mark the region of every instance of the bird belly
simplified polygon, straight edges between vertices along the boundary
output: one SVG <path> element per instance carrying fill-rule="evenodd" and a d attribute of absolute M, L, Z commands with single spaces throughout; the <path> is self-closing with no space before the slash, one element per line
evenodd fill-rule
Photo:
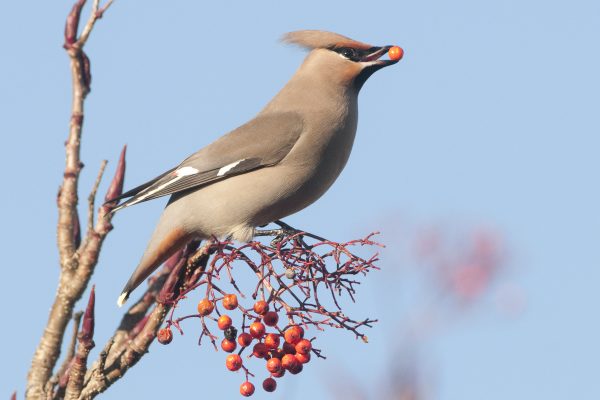
<path fill-rule="evenodd" d="M 248 241 L 253 235 L 253 228 L 287 216 L 307 206 L 322 194 L 312 185 L 307 183 L 306 177 L 296 174 L 292 167 L 278 166 L 258 170 L 218 182 L 186 195 L 169 204 L 165 213 L 177 212 L 187 214 L 184 220 L 188 230 L 201 237 L 209 237 L 213 235 L 220 237 L 232 236 L 241 241 Z"/>

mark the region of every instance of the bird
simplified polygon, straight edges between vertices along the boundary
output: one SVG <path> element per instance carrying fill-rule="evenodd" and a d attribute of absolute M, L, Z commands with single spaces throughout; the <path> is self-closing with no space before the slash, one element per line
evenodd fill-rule
<path fill-rule="evenodd" d="M 381 59 L 392 46 L 373 46 L 336 33 L 318 30 L 302 30 L 284 34 L 282 42 L 308 49 L 308 54 L 294 75 L 254 118 L 191 155 L 175 167 L 109 201 L 114 205 L 113 213 L 127 207 L 164 196 L 170 197 L 137 267 L 124 287 L 117 303 L 122 306 L 133 290 L 167 259 L 191 240 L 204 240 L 216 237 L 246 242 L 253 238 L 256 228 L 296 213 L 319 199 L 335 181 L 348 161 L 356 134 L 358 114 L 358 95 L 366 80 L 377 70 L 397 63 L 398 59 Z"/>

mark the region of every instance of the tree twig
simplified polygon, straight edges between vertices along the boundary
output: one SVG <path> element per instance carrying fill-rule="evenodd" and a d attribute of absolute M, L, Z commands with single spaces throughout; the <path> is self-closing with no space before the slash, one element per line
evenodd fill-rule
<path fill-rule="evenodd" d="M 67 348 L 67 352 L 61 365 L 56 373 L 49 382 L 46 389 L 48 397 L 57 398 L 63 398 L 66 387 L 66 383 L 68 382 L 68 374 L 70 366 L 71 366 L 77 343 L 77 336 L 79 331 L 79 327 L 83 312 L 76 312 L 73 316 L 72 320 L 73 322 L 73 330 L 70 343 Z M 58 385 L 57 391 L 53 393 L 53 388 Z"/>
<path fill-rule="evenodd" d="M 76 36 L 85 0 L 78 0 L 67 17 L 65 27 L 65 48 L 69 57 L 72 80 L 72 103 L 69 133 L 66 142 L 66 161 L 62 184 L 57 198 L 58 208 L 57 241 L 61 268 L 58 287 L 46 326 L 34 355 L 28 377 L 26 392 L 26 399 L 42 399 L 49 395 L 48 383 L 59 356 L 66 327 L 72 315 L 74 305 L 80 298 L 86 288 L 97 261 L 102 242 L 110 229 L 110 216 L 103 220 L 101 225 L 87 234 L 84 248 L 77 251 L 78 244 L 79 218 L 77 211 L 78 195 L 78 179 L 83 165 L 80 159 L 80 146 L 84 115 L 84 100 L 90 90 L 91 76 L 89 58 L 82 50 L 97 20 L 111 3 L 110 1 L 103 7 L 99 9 L 99 0 L 94 0 L 91 14 L 80 37 Z M 124 167 L 118 169 L 113 181 L 123 181 Z"/>
<path fill-rule="evenodd" d="M 95 288 L 92 286 L 87 306 L 83 318 L 81 329 L 78 335 L 78 339 L 79 343 L 77 347 L 77 351 L 74 357 L 74 361 L 70 369 L 68 382 L 65 394 L 65 399 L 70 400 L 74 400 L 78 399 L 83 385 L 83 381 L 87 368 L 87 360 L 89 353 L 94 346 L 93 335 L 94 335 L 95 319 L 94 313 L 95 303 Z"/>
<path fill-rule="evenodd" d="M 202 257 L 210 254 L 211 248 L 206 245 L 196 252 L 197 242 L 191 242 L 184 250 L 177 253 L 168 260 L 156 279 L 138 302 L 132 306 L 124 317 L 114 336 L 109 341 L 106 348 L 105 354 L 101 354 L 88 373 L 80 399 L 92 399 L 123 377 L 129 368 L 133 367 L 148 350 L 172 305 L 175 298 L 179 296 L 184 284 L 187 274 L 195 274 L 187 268 L 205 268 L 209 257 Z M 145 312 L 155 302 L 155 307 L 144 317 Z M 137 324 L 132 323 L 137 320 Z"/>
<path fill-rule="evenodd" d="M 97 191 L 101 181 L 107 162 L 106 160 L 103 160 L 101 164 L 100 169 L 89 196 L 88 197 L 88 232 L 93 229 L 94 223 L 94 210 L 95 202 Z"/>

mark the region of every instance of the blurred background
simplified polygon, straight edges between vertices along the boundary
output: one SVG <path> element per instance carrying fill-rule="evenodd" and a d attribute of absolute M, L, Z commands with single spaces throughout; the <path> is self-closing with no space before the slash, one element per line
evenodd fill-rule
<path fill-rule="evenodd" d="M 378 318 L 380 322 L 368 331 L 369 345 L 356 340 L 351 333 L 335 329 L 319 335 L 319 344 L 328 358 L 311 362 L 300 375 L 282 379 L 276 392 L 268 395 L 258 387 L 254 398 L 443 399 L 600 399 L 598 372 L 600 325 L 597 321 L 600 279 L 598 242 L 600 191 L 599 185 L 600 3 L 593 1 L 500 1 L 340 2 L 129 2 L 117 0 L 96 28 L 86 48 L 92 63 L 92 91 L 87 100 L 82 150 L 81 200 L 86 199 L 102 159 L 109 159 L 108 175 L 112 174 L 122 144 L 128 144 L 127 188 L 146 181 L 251 117 L 280 89 L 304 58 L 303 51 L 278 44 L 281 33 L 298 29 L 328 29 L 374 45 L 399 44 L 406 53 L 401 63 L 376 73 L 361 91 L 358 135 L 350 162 L 332 189 L 316 204 L 286 220 L 291 224 L 337 241 L 346 241 L 379 230 L 385 247 L 378 270 L 363 280 L 354 305 L 347 299 L 343 304 L 350 316 Z M 0 357 L 3 361 L 0 397 L 7 397 L 16 389 L 21 398 L 32 355 L 45 323 L 59 273 L 55 243 L 56 193 L 61 181 L 70 110 L 70 70 L 62 45 L 64 20 L 73 2 L 62 1 L 6 2 L 0 14 L 0 126 L 3 180 L 1 246 L 4 273 L 0 300 L 7 306 L 0 336 Z M 198 333 L 192 324 L 166 348 L 153 343 L 149 354 L 102 397 L 108 399 L 139 398 L 237 398 L 242 375 L 225 371 L 222 355 L 207 345 L 197 346 Z M 122 315 L 114 301 L 138 260 L 164 204 L 163 200 L 136 206 L 117 215 L 92 282 L 97 285 L 96 344 L 101 348 Z"/>

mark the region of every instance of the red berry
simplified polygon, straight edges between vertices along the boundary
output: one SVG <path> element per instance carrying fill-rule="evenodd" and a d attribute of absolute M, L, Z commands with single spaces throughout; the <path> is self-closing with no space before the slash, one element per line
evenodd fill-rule
<path fill-rule="evenodd" d="M 264 343 L 256 343 L 253 348 L 253 355 L 258 358 L 263 358 L 267 355 L 268 351 Z"/>
<path fill-rule="evenodd" d="M 310 353 L 304 354 L 300 353 L 296 353 L 298 354 L 295 354 L 296 359 L 302 364 L 305 364 L 309 362 L 310 360 Z"/>
<path fill-rule="evenodd" d="M 205 298 L 199 302 L 197 307 L 198 311 L 198 313 L 202 316 L 206 316 L 210 314 L 211 314 L 214 309 L 214 305 L 209 299 Z"/>
<path fill-rule="evenodd" d="M 238 300 L 236 295 L 234 294 L 228 294 L 226 295 L 225 295 L 222 301 L 222 304 L 225 309 L 230 310 L 236 309 L 238 306 Z"/>
<path fill-rule="evenodd" d="M 306 339 L 302 339 L 295 344 L 295 349 L 297 353 L 307 354 L 311 351 L 312 347 L 312 345 L 310 341 Z"/>
<path fill-rule="evenodd" d="M 277 313 L 273 311 L 268 311 L 263 317 L 263 321 L 265 325 L 273 327 L 273 326 L 277 325 L 278 321 L 279 318 Z"/>
<path fill-rule="evenodd" d="M 242 347 L 246 347 L 250 345 L 253 339 L 251 335 L 247 333 L 241 333 L 238 337 L 238 342 Z"/>
<path fill-rule="evenodd" d="M 303 364 L 299 363 L 295 364 L 297 365 L 292 366 L 289 370 L 290 373 L 294 375 L 299 373 L 302 372 L 303 368 Z"/>
<path fill-rule="evenodd" d="M 237 346 L 236 342 L 225 338 L 225 339 L 222 340 L 221 345 L 222 349 L 226 352 L 230 353 L 234 351 L 235 350 Z"/>
<path fill-rule="evenodd" d="M 158 331 L 157 338 L 158 342 L 164 345 L 168 344 L 172 341 L 173 337 L 173 334 L 170 328 L 163 328 Z"/>
<path fill-rule="evenodd" d="M 217 321 L 219 329 L 224 330 L 225 330 L 231 326 L 232 324 L 232 319 L 227 315 L 221 315 Z"/>
<path fill-rule="evenodd" d="M 270 333 L 268 334 L 267 334 L 264 340 L 264 342 L 267 348 L 273 350 L 277 349 L 279 347 L 280 339 L 279 334 Z"/>
<path fill-rule="evenodd" d="M 400 60 L 403 56 L 404 51 L 403 50 L 401 47 L 397 46 L 392 46 L 388 51 L 388 55 L 390 58 L 390 59 L 395 61 Z"/>
<path fill-rule="evenodd" d="M 271 377 L 279 378 L 285 375 L 285 369 L 282 368 L 280 371 L 270 374 L 273 376 Z"/>
<path fill-rule="evenodd" d="M 227 356 L 226 361 L 226 367 L 231 371 L 236 371 L 240 369 L 242 365 L 242 360 L 240 356 L 236 354 L 232 354 Z"/>
<path fill-rule="evenodd" d="M 263 389 L 268 392 L 272 392 L 276 390 L 277 385 L 276 381 L 272 378 L 268 378 L 263 381 Z"/>
<path fill-rule="evenodd" d="M 295 347 L 293 344 L 286 342 L 284 342 L 282 348 L 283 352 L 286 354 L 295 354 L 296 352 Z"/>
<path fill-rule="evenodd" d="M 253 308 L 256 313 L 260 315 L 263 315 L 269 311 L 269 306 L 267 302 L 263 300 L 259 300 L 254 304 Z"/>
<path fill-rule="evenodd" d="M 282 369 L 282 363 L 280 359 L 276 358 L 272 358 L 267 361 L 266 366 L 267 370 L 272 373 L 276 373 Z"/>
<path fill-rule="evenodd" d="M 284 337 L 286 342 L 287 342 L 294 345 L 304 336 L 304 332 L 303 328 L 297 325 L 293 325 L 285 331 Z"/>
<path fill-rule="evenodd" d="M 270 351 L 271 357 L 282 359 L 281 358 L 286 354 L 280 349 L 274 349 Z"/>
<path fill-rule="evenodd" d="M 240 387 L 240 392 L 243 396 L 248 397 L 249 397 L 254 393 L 255 389 L 254 385 L 251 382 L 247 381 L 246 380 Z"/>
<path fill-rule="evenodd" d="M 263 337 L 265 333 L 265 325 L 260 322 L 256 321 L 251 324 L 249 329 L 250 335 L 254 338 L 259 339 Z"/>
<path fill-rule="evenodd" d="M 290 371 L 300 365 L 299 361 L 297 360 L 295 356 L 290 354 L 286 354 L 282 359 L 282 367 L 287 370 L 291 370 Z"/>

